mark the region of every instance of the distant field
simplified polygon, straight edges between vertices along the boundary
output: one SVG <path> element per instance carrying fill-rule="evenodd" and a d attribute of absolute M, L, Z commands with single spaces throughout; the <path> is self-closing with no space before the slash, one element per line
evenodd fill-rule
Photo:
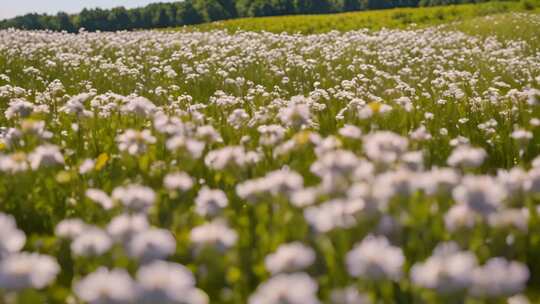
<path fill-rule="evenodd" d="M 493 35 L 497 37 L 502 41 L 519 39 L 527 41 L 528 45 L 532 48 L 540 48 L 540 24 L 538 18 L 533 18 L 533 14 L 514 13 L 495 14 L 491 16 L 479 17 L 443 25 L 444 28 L 461 31 L 467 34 L 479 36 L 486 36 Z M 538 14 L 538 10 L 534 13 Z"/>
<path fill-rule="evenodd" d="M 464 21 L 485 16 L 513 12 L 539 12 L 540 1 L 530 1 L 522 2 L 493 2 L 480 4 L 456 5 L 440 7 L 412 8 L 405 8 L 335 14 L 286 16 L 246 18 L 216 22 L 181 28 L 187 30 L 206 31 L 220 29 L 225 29 L 231 32 L 240 30 L 251 31 L 265 31 L 277 33 L 283 32 L 308 34 L 329 32 L 333 30 L 344 31 L 363 29 L 377 30 L 383 28 L 397 28 L 422 27 L 437 25 L 455 21 Z"/>

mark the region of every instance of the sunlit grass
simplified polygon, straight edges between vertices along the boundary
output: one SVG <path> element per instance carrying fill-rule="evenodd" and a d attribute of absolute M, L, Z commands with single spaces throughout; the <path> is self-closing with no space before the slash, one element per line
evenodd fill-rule
<path fill-rule="evenodd" d="M 443 24 L 455 21 L 467 21 L 480 16 L 493 15 L 511 12 L 529 11 L 521 2 L 488 2 L 490 3 L 457 5 L 438 7 L 412 8 L 400 8 L 384 10 L 355 12 L 336 14 L 263 17 L 236 19 L 180 28 L 188 31 L 193 30 L 206 31 L 218 29 L 224 29 L 231 32 L 240 30 L 251 31 L 265 31 L 277 33 L 281 32 L 310 34 L 327 32 L 332 30 L 343 31 L 366 29 L 377 30 L 383 28 L 415 28 Z M 536 4 L 536 9 L 532 11 L 538 12 L 538 2 L 531 2 Z"/>

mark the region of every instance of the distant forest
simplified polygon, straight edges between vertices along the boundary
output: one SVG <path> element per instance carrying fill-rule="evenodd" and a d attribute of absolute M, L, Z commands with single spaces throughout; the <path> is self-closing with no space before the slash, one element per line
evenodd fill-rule
<path fill-rule="evenodd" d="M 127 9 L 123 7 L 118 7 L 111 9 L 84 9 L 78 14 L 68 14 L 60 11 L 57 15 L 38 14 L 34 13 L 0 21 L 0 28 L 16 28 L 34 30 L 48 30 L 75 32 L 82 28 L 88 31 L 111 31 L 173 27 L 243 17 L 270 16 L 300 14 L 316 14 L 405 7 L 429 6 L 468 3 L 487 2 L 480 0 L 235 0 L 186 0 L 181 2 L 163 3 L 154 3 L 141 8 Z"/>

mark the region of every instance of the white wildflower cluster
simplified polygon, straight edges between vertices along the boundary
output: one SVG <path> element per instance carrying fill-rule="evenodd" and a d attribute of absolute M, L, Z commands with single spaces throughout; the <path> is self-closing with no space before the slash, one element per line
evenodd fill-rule
<path fill-rule="evenodd" d="M 218 214 L 221 209 L 225 208 L 228 204 L 228 200 L 225 193 L 218 189 L 210 189 L 207 187 L 203 187 L 198 193 L 196 199 L 195 197 L 196 211 L 200 216 L 214 216 Z"/>
<path fill-rule="evenodd" d="M 293 171 L 281 169 L 283 170 L 273 171 L 268 173 L 263 177 L 249 180 L 236 186 L 236 192 L 238 196 L 246 200 L 254 202 L 263 199 L 269 195 L 277 196 L 278 195 L 284 195 L 286 196 L 292 193 L 293 191 L 301 189 L 303 186 L 303 179 L 301 175 Z"/>
<path fill-rule="evenodd" d="M 217 170 L 222 170 L 228 167 L 232 167 L 241 168 L 247 165 L 252 164 L 258 162 L 259 158 L 260 158 L 258 152 L 249 151 L 245 151 L 244 147 L 240 146 L 229 146 L 216 150 L 210 151 L 205 158 L 205 164 L 210 168 Z"/>
<path fill-rule="evenodd" d="M 74 289 L 75 293 L 79 298 L 88 303 L 175 303 L 204 304 L 209 303 L 207 295 L 203 292 L 195 287 L 195 280 L 192 273 L 185 267 L 181 264 L 159 261 L 157 261 L 140 267 L 137 272 L 135 281 L 125 270 L 100 268 L 83 278 L 75 284 Z"/>
<path fill-rule="evenodd" d="M 351 276 L 372 280 L 399 280 L 402 276 L 405 259 L 401 248 L 391 245 L 385 237 L 381 237 L 367 236 L 364 240 L 353 248 L 347 255 L 346 259 L 347 269 Z"/>
<path fill-rule="evenodd" d="M 0 225 L 1 229 L 0 242 L 0 256 L 7 256 L 11 254 L 19 252 L 23 247 L 26 241 L 26 237 L 25 233 L 18 229 L 15 222 L 14 218 L 12 216 L 0 213 Z"/>
<path fill-rule="evenodd" d="M 315 254 L 312 249 L 301 244 L 302 243 L 294 242 L 296 243 L 285 244 L 280 246 L 275 253 L 268 255 L 265 259 L 265 265 L 270 272 L 274 274 L 284 272 L 291 272 L 298 271 L 310 266 L 315 260 Z"/>
<path fill-rule="evenodd" d="M 112 193 L 112 198 L 118 201 L 130 211 L 139 212 L 147 211 L 151 207 L 153 206 L 156 200 L 156 193 L 152 188 L 145 186 L 135 184 L 131 184 L 126 186 L 121 186 L 114 189 Z"/>
<path fill-rule="evenodd" d="M 282 303 L 301 304 L 316 304 L 320 303 L 316 295 L 318 288 L 316 281 L 308 275 L 304 273 L 295 273 L 293 274 L 279 274 L 273 277 L 258 287 L 254 294 L 249 299 L 249 304 L 277 304 Z"/>
<path fill-rule="evenodd" d="M 455 167 L 478 167 L 483 163 L 486 156 L 486 152 L 480 148 L 474 148 L 466 146 L 459 146 L 453 150 L 451 154 L 448 159 L 448 165 Z"/>
<path fill-rule="evenodd" d="M 225 250 L 235 245 L 236 241 L 237 243 L 238 236 L 236 232 L 227 226 L 225 222 L 219 219 L 217 219 L 209 223 L 199 226 L 195 227 L 191 230 L 190 237 L 191 241 L 198 247 L 205 247 L 207 246 L 214 247 L 219 250 Z"/>
<path fill-rule="evenodd" d="M 18 291 L 26 289 L 41 289 L 53 284 L 60 271 L 60 267 L 56 260 L 50 256 L 36 253 L 24 252 L 19 251 L 25 246 L 26 238 L 25 233 L 18 229 L 14 219 L 12 216 L 0 212 L 0 225 L 1 229 L 0 242 L 0 289 L 11 291 Z"/>
<path fill-rule="evenodd" d="M 540 62 L 536 40 L 486 37 L 436 27 L 423 29 L 333 32 L 309 35 L 242 31 L 140 31 L 108 33 L 0 30 L 0 241 L 0 295 L 10 300 L 56 303 L 248 303 L 252 304 L 387 303 L 410 301 L 421 303 L 536 303 L 535 286 L 538 276 L 538 221 L 540 210 Z M 539 16 L 516 14 L 520 31 L 529 23 L 540 29 Z"/>
<path fill-rule="evenodd" d="M 124 151 L 132 155 L 137 155 L 143 153 L 147 150 L 148 145 L 156 142 L 156 139 L 152 135 L 149 130 L 138 131 L 130 129 L 124 132 L 117 137 L 118 147 L 119 151 Z"/>

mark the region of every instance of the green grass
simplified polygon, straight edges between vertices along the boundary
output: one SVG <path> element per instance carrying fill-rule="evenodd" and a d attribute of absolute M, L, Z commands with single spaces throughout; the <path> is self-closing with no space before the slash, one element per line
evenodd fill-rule
<path fill-rule="evenodd" d="M 530 18 L 530 15 L 523 13 L 513 13 L 497 14 L 497 15 L 481 17 L 445 25 L 443 26 L 448 29 L 461 31 L 467 34 L 485 37 L 486 36 L 496 36 L 500 41 L 515 40 L 526 40 L 530 47 L 537 48 L 540 46 L 540 24 L 537 18 Z"/>
<path fill-rule="evenodd" d="M 281 16 L 236 19 L 180 28 L 189 31 L 225 30 L 232 32 L 241 30 L 248 31 L 265 31 L 277 33 L 283 32 L 308 34 L 328 32 L 333 30 L 344 31 L 363 29 L 377 30 L 383 28 L 396 28 L 425 27 L 457 21 L 465 21 L 484 16 L 510 12 L 539 11 L 540 2 L 527 1 L 532 5 L 526 7 L 523 2 L 493 2 L 478 4 L 456 5 L 440 7 L 410 8 L 404 8 L 334 14 Z"/>

